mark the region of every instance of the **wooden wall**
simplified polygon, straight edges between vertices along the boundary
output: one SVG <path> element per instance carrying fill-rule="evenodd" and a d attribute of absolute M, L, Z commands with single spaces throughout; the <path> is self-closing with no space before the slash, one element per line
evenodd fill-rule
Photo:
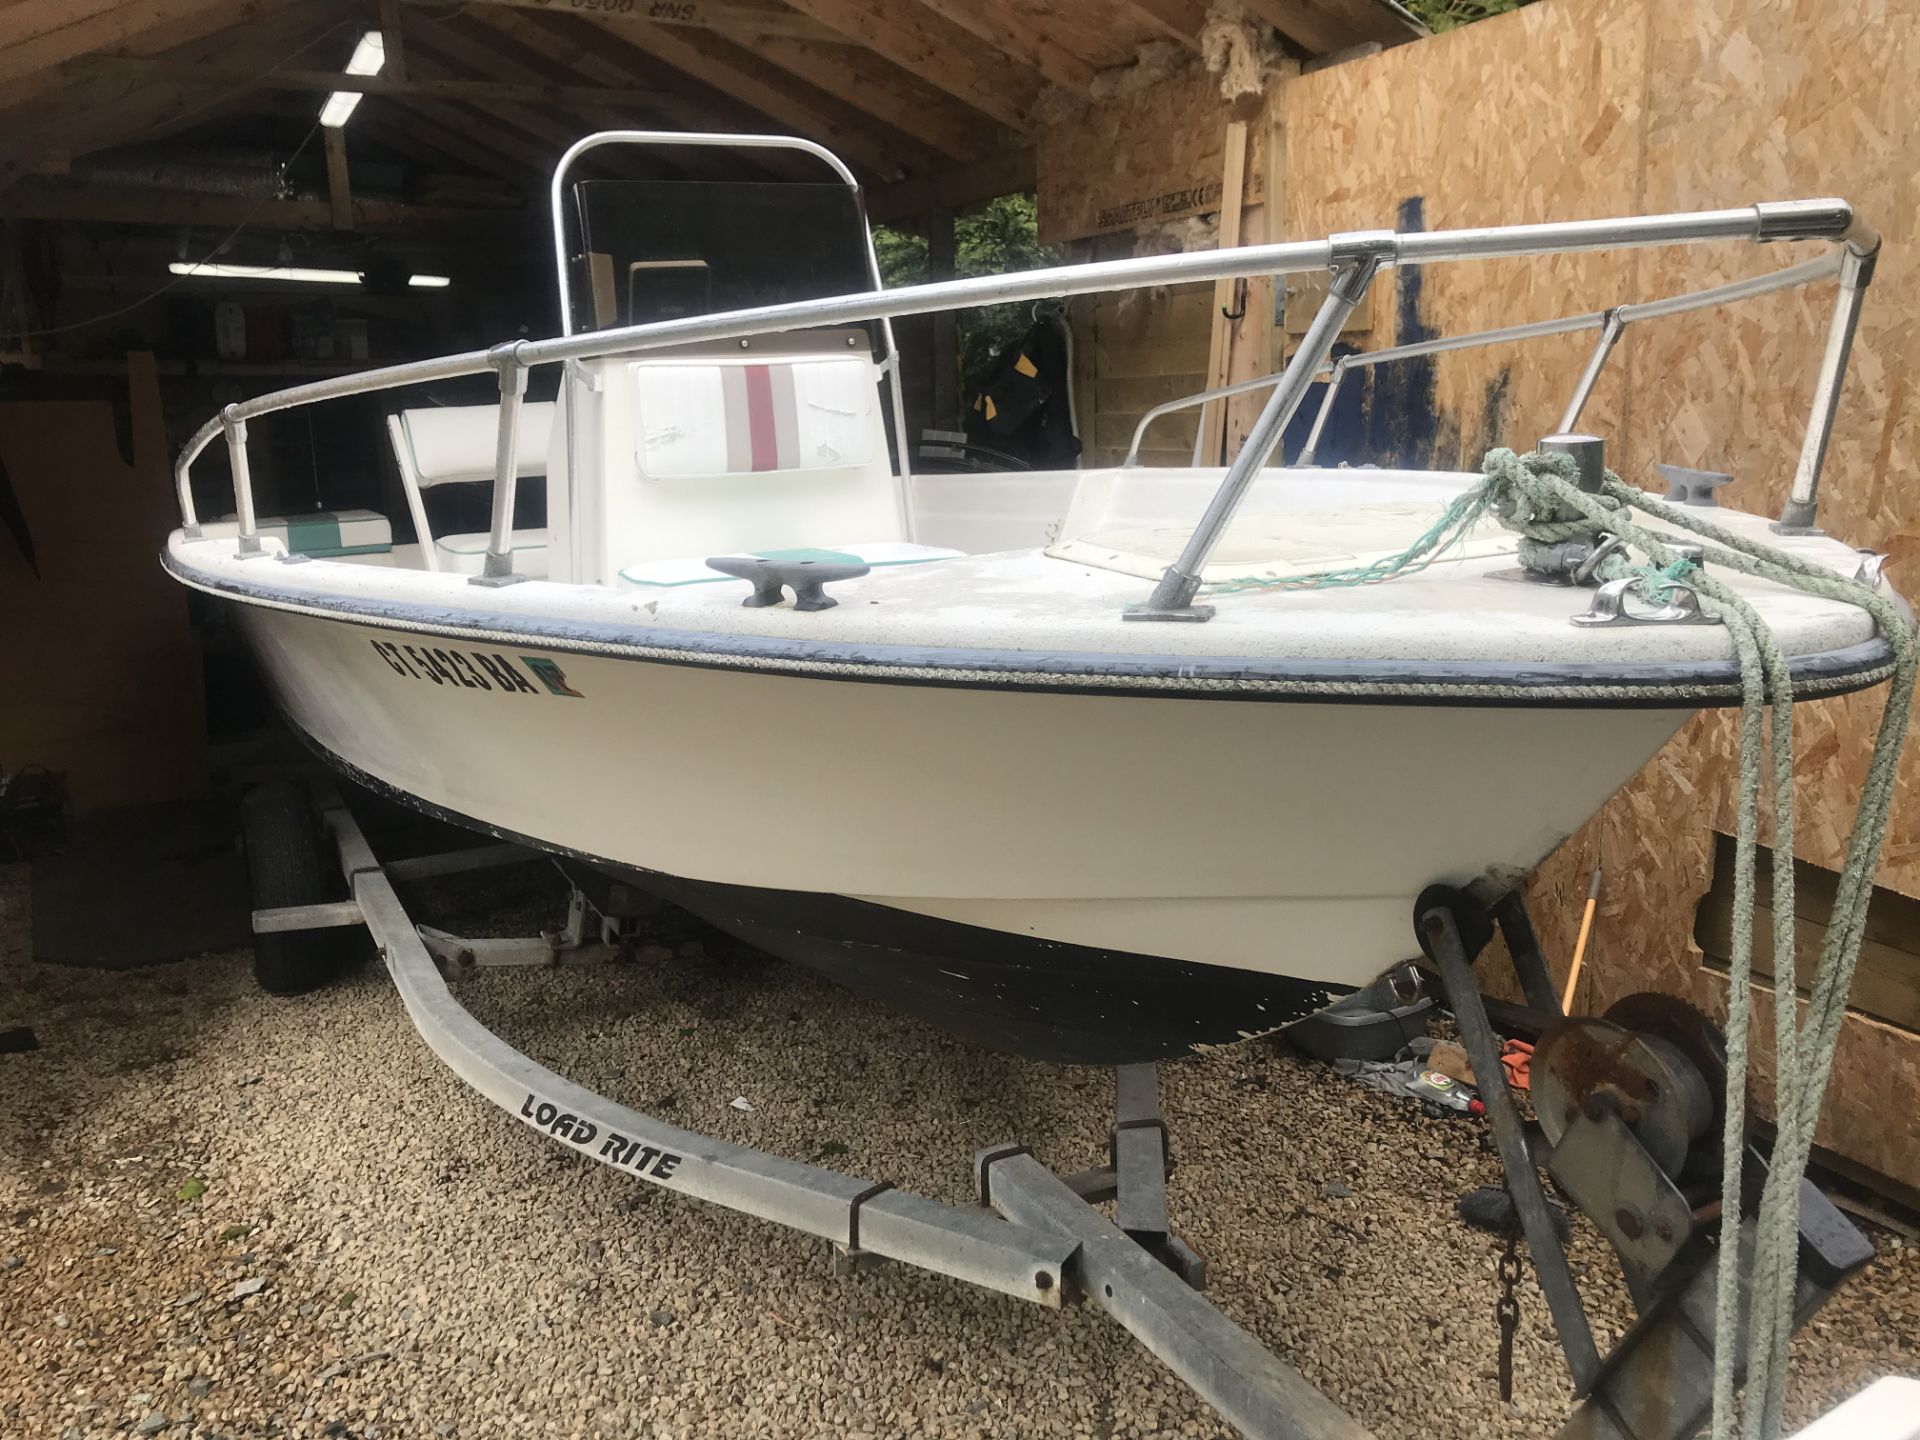
<path fill-rule="evenodd" d="M 120 451 L 112 406 L 94 402 L 0 402 L 0 456 L 32 535 L 38 574 L 0 529 L 0 760 L 10 769 L 32 761 L 68 773 L 71 804 L 82 811 L 189 797 L 204 790 L 207 778 L 200 658 L 188 626 L 186 591 L 162 572 L 158 558 L 177 519 L 153 356 L 141 353 L 130 358 L 132 460 Z"/>
<path fill-rule="evenodd" d="M 1276 239 L 1382 226 L 1438 228 L 1718 207 L 1794 197 L 1843 195 L 1884 232 L 1886 245 L 1865 313 L 1822 490 L 1821 522 L 1856 545 L 1892 552 L 1895 583 L 1920 589 L 1920 398 L 1910 393 L 1920 376 L 1920 171 L 1920 2 L 1906 0 L 1545 0 L 1505 16 L 1276 84 L 1268 94 L 1283 140 Z M 1583 417 L 1627 479 L 1658 488 L 1650 466 L 1662 460 L 1733 472 L 1725 504 L 1776 514 L 1793 469 L 1832 291 L 1826 286 L 1631 329 Z M 1539 921 L 1555 954 L 1567 956 L 1591 865 L 1603 861 L 1608 882 L 1581 1004 L 1595 1011 L 1635 989 L 1666 989 L 1722 1012 L 1727 986 L 1692 943 L 1696 906 L 1713 881 L 1714 832 L 1731 827 L 1732 725 L 1702 716 L 1544 865 L 1532 884 Z M 1529 445 L 1551 429 L 1592 342 L 1589 334 L 1372 370 L 1355 436 L 1369 451 L 1333 457 L 1475 467 L 1490 444 Z M 1364 349 L 1430 334 L 1487 328 L 1690 289 L 1813 255 L 1813 248 L 1729 246 L 1403 270 Z M 1820 1139 L 1857 1162 L 1920 1186 L 1920 1036 L 1859 1015 L 1848 1022 Z M 1880 705 L 1879 694 L 1798 706 L 1800 859 L 1837 868 Z M 1910 748 L 1879 883 L 1903 895 L 1920 896 L 1920 744 Z M 1196 107 L 1190 123 L 1217 132 L 1227 115 Z M 1049 177 L 1043 149 L 1039 191 L 1045 215 Z"/>

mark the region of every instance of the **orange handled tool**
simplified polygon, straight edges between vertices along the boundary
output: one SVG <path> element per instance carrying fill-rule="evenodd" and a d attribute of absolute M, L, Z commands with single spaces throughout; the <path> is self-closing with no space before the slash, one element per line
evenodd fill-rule
<path fill-rule="evenodd" d="M 1572 961 L 1562 1000 L 1562 1014 L 1571 1013 L 1595 914 L 1602 881 L 1602 869 L 1597 863 L 1591 875 L 1588 895 Z"/>

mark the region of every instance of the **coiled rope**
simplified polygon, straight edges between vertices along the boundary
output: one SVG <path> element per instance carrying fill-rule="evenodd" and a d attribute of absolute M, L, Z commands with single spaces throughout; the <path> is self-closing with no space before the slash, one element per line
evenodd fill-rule
<path fill-rule="evenodd" d="M 1647 559 L 1637 566 L 1616 550 L 1595 567 L 1600 580 L 1634 577 L 1645 599 L 1663 603 L 1677 583 L 1688 585 L 1728 630 L 1740 673 L 1739 785 L 1722 1166 L 1723 1200 L 1716 1293 L 1712 1436 L 1724 1440 L 1734 1436 L 1743 1168 L 1752 1009 L 1751 987 L 1756 863 L 1763 770 L 1768 774 L 1775 862 L 1772 868 L 1776 1138 L 1755 1218 L 1745 1369 L 1747 1395 L 1738 1417 L 1742 1440 L 1773 1440 L 1780 1435 L 1797 1276 L 1799 1195 L 1854 976 L 1915 688 L 1917 648 L 1905 614 L 1878 590 L 1769 545 L 1732 533 L 1694 510 L 1671 506 L 1607 473 L 1597 494 L 1580 489 L 1570 457 L 1538 451 L 1522 457 L 1503 447 L 1487 453 L 1482 480 L 1450 504 L 1437 522 L 1405 550 L 1367 565 L 1289 580 L 1237 579 L 1208 589 L 1217 592 L 1335 588 L 1377 583 L 1422 570 L 1451 551 L 1489 513 L 1520 535 L 1522 562 L 1548 546 L 1612 533 Z M 1731 570 L 1865 610 L 1894 651 L 1894 668 L 1803 1021 L 1798 1021 L 1794 901 L 1793 686 L 1787 657 L 1751 604 L 1702 566 Z M 1703 541 L 1699 564 L 1675 550 L 1673 534 L 1649 529 L 1632 518 L 1635 511 Z"/>

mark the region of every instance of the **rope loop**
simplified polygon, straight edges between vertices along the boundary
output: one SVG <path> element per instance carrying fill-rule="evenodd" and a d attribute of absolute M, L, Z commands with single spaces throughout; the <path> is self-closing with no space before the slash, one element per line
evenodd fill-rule
<path fill-rule="evenodd" d="M 1660 604 L 1681 584 L 1692 589 L 1707 612 L 1725 622 L 1742 684 L 1733 924 L 1727 1027 L 1726 1120 L 1722 1138 L 1722 1214 L 1717 1277 L 1712 1436 L 1724 1440 L 1735 1436 L 1735 1336 L 1740 1334 L 1739 1241 L 1749 1213 L 1741 1195 L 1751 1034 L 1756 865 L 1763 780 L 1772 813 L 1773 993 L 1795 995 L 1794 855 L 1793 680 L 1789 659 L 1750 602 L 1713 572 L 1731 571 L 1865 610 L 1894 652 L 1892 676 L 1835 894 L 1831 920 L 1810 985 L 1804 1021 L 1793 1004 L 1773 1006 L 1775 1144 L 1767 1179 L 1753 1212 L 1752 1269 L 1746 1308 L 1745 1400 L 1737 1419 L 1741 1440 L 1773 1440 L 1780 1434 L 1798 1262 L 1798 1200 L 1860 950 L 1916 684 L 1916 644 L 1909 617 L 1890 596 L 1792 553 L 1730 531 L 1697 508 L 1678 508 L 1606 472 L 1597 493 L 1580 489 L 1571 456 L 1496 448 L 1486 453 L 1481 480 L 1450 503 L 1438 521 L 1406 549 L 1365 566 L 1286 580 L 1244 579 L 1209 587 L 1217 592 L 1319 589 L 1378 583 L 1421 570 L 1456 548 L 1489 513 L 1520 536 L 1522 561 L 1546 547 L 1611 535 L 1645 558 L 1637 563 L 1616 547 L 1593 568 L 1600 581 L 1632 577 L 1645 598 Z M 1678 549 L 1677 531 L 1697 542 L 1698 561 Z"/>

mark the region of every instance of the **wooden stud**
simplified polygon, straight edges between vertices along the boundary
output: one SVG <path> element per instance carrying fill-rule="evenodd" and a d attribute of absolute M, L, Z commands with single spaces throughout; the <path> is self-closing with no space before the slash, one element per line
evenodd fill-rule
<path fill-rule="evenodd" d="M 1248 125 L 1235 120 L 1226 126 L 1221 206 L 1218 215 L 1218 248 L 1230 248 L 1239 244 L 1246 173 Z M 1226 279 L 1215 282 L 1208 366 L 1204 388 L 1211 389 L 1225 384 L 1230 365 L 1234 321 L 1228 317 L 1238 303 L 1245 304 L 1247 292 L 1242 282 Z M 1207 465 L 1222 463 L 1227 403 L 1217 400 L 1205 406 L 1201 421 L 1200 463 Z"/>
<path fill-rule="evenodd" d="M 379 0 L 379 17 L 384 49 L 383 74 L 391 80 L 403 82 L 408 79 L 405 32 L 399 0 Z"/>
<path fill-rule="evenodd" d="M 1279 69 L 1265 119 L 1264 169 L 1261 176 L 1262 204 L 1248 214 L 1243 225 L 1242 244 L 1271 244 L 1286 239 L 1285 221 L 1287 190 L 1285 117 L 1277 89 L 1299 70 L 1298 62 L 1286 61 Z M 1226 383 L 1234 383 L 1278 370 L 1282 362 L 1281 333 L 1274 322 L 1280 277 L 1266 276 L 1248 279 L 1246 315 L 1234 328 Z M 1236 455 L 1271 393 L 1262 389 L 1227 401 L 1226 450 L 1229 458 Z"/>
<path fill-rule="evenodd" d="M 961 422 L 960 355 L 956 313 L 948 309 L 930 316 L 931 352 L 930 418 L 937 428 L 958 428 Z M 939 281 L 954 278 L 956 271 L 955 217 L 952 210 L 937 210 L 926 217 L 928 244 L 928 280 Z"/>
<path fill-rule="evenodd" d="M 350 231 L 355 227 L 344 131 L 338 127 L 323 127 L 328 186 L 330 215 L 335 230 Z"/>

